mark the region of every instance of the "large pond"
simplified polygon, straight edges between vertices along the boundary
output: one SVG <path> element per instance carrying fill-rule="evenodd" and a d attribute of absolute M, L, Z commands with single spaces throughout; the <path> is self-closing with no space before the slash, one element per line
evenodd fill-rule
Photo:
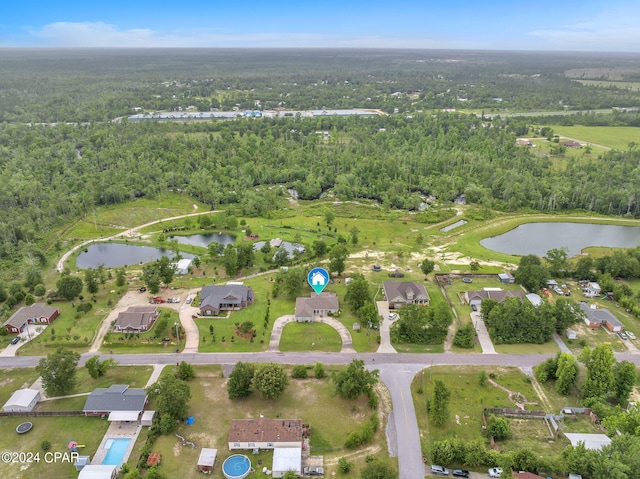
<path fill-rule="evenodd" d="M 200 234 L 184 236 L 173 236 L 169 239 L 175 239 L 181 244 L 185 244 L 207 248 L 211 243 L 218 243 L 224 245 L 235 243 L 236 237 L 232 235 L 223 233 L 215 233 L 213 234 Z"/>
<path fill-rule="evenodd" d="M 534 254 L 542 257 L 550 250 L 556 248 L 567 248 L 569 257 L 580 254 L 583 248 L 593 246 L 631 248 L 640 245 L 640 227 L 560 222 L 545 222 L 541 223 L 529 223 L 523 224 L 501 235 L 481 240 L 481 245 L 488 249 L 506 254 L 521 255 Z"/>
<path fill-rule="evenodd" d="M 76 260 L 77 267 L 82 269 L 89 268 L 96 268 L 98 265 L 103 264 L 110 268 L 150 262 L 158 259 L 163 256 L 173 257 L 174 253 L 170 250 L 162 250 L 154 247 L 133 245 L 117 243 L 96 243 L 89 246 L 86 251 L 79 254 Z M 193 255 L 181 253 L 184 258 L 193 258 Z"/>

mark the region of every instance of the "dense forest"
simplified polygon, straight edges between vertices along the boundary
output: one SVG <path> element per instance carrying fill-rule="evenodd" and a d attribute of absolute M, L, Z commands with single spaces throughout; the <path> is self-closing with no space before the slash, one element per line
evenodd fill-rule
<path fill-rule="evenodd" d="M 496 117 L 490 122 L 480 114 L 443 113 L 443 107 L 555 110 L 640 105 L 640 94 L 631 91 L 588 87 L 566 78 L 563 71 L 599 62 L 607 65 L 624 64 L 633 59 L 624 55 L 601 58 L 586 55 L 416 51 L 351 51 L 101 50 L 25 51 L 0 50 L 0 245 L 0 261 L 5 271 L 27 256 L 39 255 L 40 243 L 52 229 L 93 211 L 96 206 L 120 203 L 139 197 L 154 198 L 169 190 L 184 192 L 214 207 L 234 205 L 246 216 L 267 215 L 278 205 L 279 185 L 295 188 L 303 199 L 316 199 L 329 189 L 340 199 L 370 198 L 389 208 L 416 210 L 429 194 L 446 204 L 464 192 L 469 202 L 500 210 L 531 210 L 547 212 L 579 209 L 613 215 L 640 215 L 640 149 L 606 152 L 600 157 L 554 159 L 517 146 L 515 138 L 528 132 L 527 119 Z M 179 123 L 131 122 L 126 119 L 136 108 L 169 110 L 192 105 L 204 111 L 213 108 L 317 108 L 370 107 L 392 113 L 381 116 L 220 120 Z M 609 120 L 634 125 L 639 115 L 633 112 L 608 115 Z"/>

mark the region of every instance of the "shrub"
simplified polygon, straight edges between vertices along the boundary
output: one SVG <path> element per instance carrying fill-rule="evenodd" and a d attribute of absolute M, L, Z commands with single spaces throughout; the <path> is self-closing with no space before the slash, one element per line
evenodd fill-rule
<path fill-rule="evenodd" d="M 475 330 L 472 324 L 468 324 L 457 330 L 455 335 L 453 343 L 456 346 L 461 348 L 470 349 L 474 347 L 475 339 Z"/>
<path fill-rule="evenodd" d="M 40 446 L 43 451 L 47 451 L 51 448 L 51 444 L 50 441 L 46 440 L 43 440 Z"/>
<path fill-rule="evenodd" d="M 338 462 L 338 466 L 341 473 L 347 473 L 351 470 L 352 466 L 352 462 L 351 464 L 345 457 L 341 457 Z"/>
<path fill-rule="evenodd" d="M 314 367 L 314 375 L 316 379 L 320 379 L 325 377 L 325 371 L 323 363 L 317 362 Z"/>
<path fill-rule="evenodd" d="M 307 369 L 305 365 L 295 365 L 292 370 L 291 377 L 294 378 L 299 379 L 303 379 L 308 377 Z"/>

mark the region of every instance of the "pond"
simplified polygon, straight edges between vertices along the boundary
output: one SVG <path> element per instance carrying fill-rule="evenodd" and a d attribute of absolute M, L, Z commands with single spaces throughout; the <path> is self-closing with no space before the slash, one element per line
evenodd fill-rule
<path fill-rule="evenodd" d="M 548 251 L 555 248 L 567 248 L 569 257 L 580 254 L 584 248 L 592 246 L 630 248 L 640 245 L 640 226 L 623 226 L 580 223 L 558 222 L 525 223 L 508 232 L 494 237 L 480 240 L 481 245 L 488 249 L 502 253 L 518 255 L 534 254 L 541 257 Z"/>
<path fill-rule="evenodd" d="M 216 233 L 212 234 L 201 234 L 182 236 L 173 236 L 169 239 L 174 239 L 178 241 L 178 243 L 207 248 L 212 243 L 222 244 L 224 246 L 235 243 L 236 237 L 232 235 L 224 233 Z"/>
<path fill-rule="evenodd" d="M 170 250 L 162 250 L 154 247 L 124 244 L 118 243 L 96 243 L 89 246 L 86 250 L 79 254 L 76 260 L 77 267 L 81 269 L 95 268 L 102 263 L 109 268 L 131 265 L 150 262 L 158 259 L 163 256 L 173 257 L 173 252 Z M 193 255 L 181 253 L 184 258 L 193 258 Z"/>

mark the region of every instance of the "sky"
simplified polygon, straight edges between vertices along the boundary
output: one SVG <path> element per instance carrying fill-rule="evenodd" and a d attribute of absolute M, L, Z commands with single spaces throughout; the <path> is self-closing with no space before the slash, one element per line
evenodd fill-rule
<path fill-rule="evenodd" d="M 322 1 L 256 0 L 192 0 L 187 2 L 155 0 L 68 0 L 19 2 L 10 0 L 0 10 L 0 47 L 191 47 L 222 48 L 226 47 L 287 48 L 405 48 L 640 52 L 640 2 L 636 0 L 483 0 L 391 0 L 326 0 Z"/>

